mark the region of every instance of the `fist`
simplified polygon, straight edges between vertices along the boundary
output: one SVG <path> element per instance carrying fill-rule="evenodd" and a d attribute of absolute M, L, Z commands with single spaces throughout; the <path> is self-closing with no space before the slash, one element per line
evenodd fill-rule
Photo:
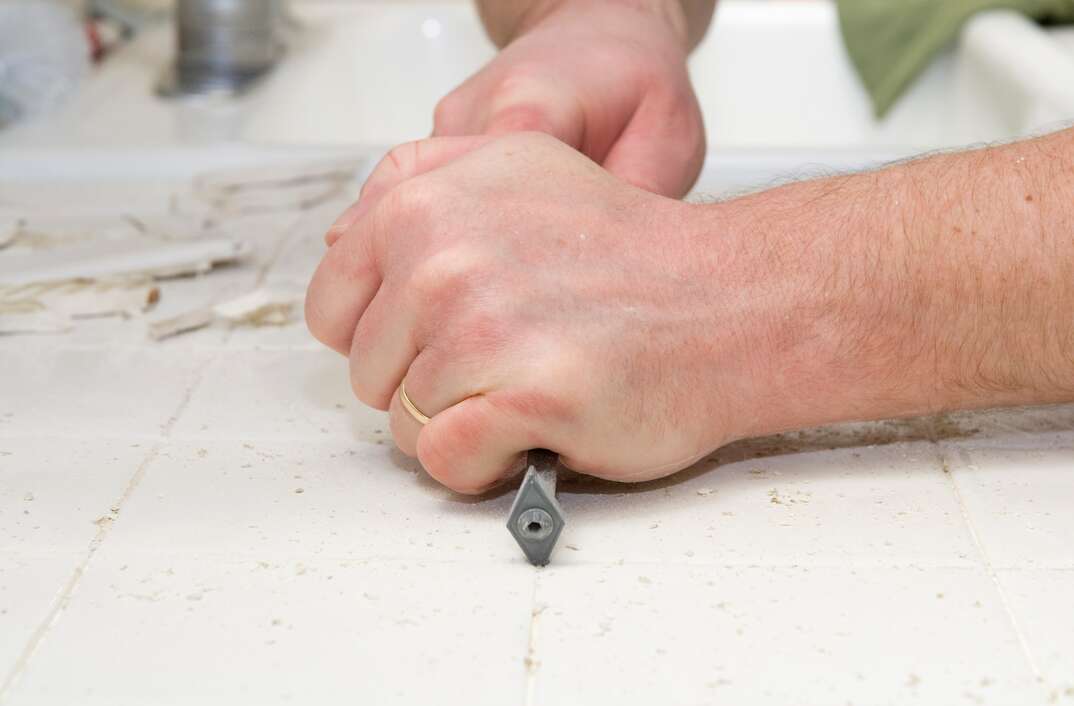
<path fill-rule="evenodd" d="M 626 184 L 560 141 L 536 132 L 502 137 L 434 138 L 397 147 L 375 170 L 358 201 L 335 225 L 328 249 L 309 287 L 305 314 L 313 336 L 349 358 L 351 384 L 360 401 L 390 412 L 392 434 L 401 451 L 418 457 L 431 476 L 459 492 L 479 493 L 515 472 L 524 451 L 537 447 L 555 450 L 569 468 L 603 478 L 628 481 L 656 478 L 684 467 L 739 433 L 727 401 L 746 398 L 749 350 L 736 345 L 735 299 L 720 296 L 735 281 L 723 274 L 725 257 L 692 220 L 697 208 Z M 401 404 L 400 387 L 404 382 L 407 396 L 430 420 L 424 426 Z"/>
<path fill-rule="evenodd" d="M 655 193 L 679 199 L 695 182 L 705 154 L 705 137 L 700 110 L 686 70 L 686 40 L 662 12 L 630 3 L 565 3 L 527 27 L 496 58 L 448 95 L 437 106 L 434 117 L 434 136 L 499 135 L 521 131 L 541 131 L 556 137 L 579 150 L 620 178 Z"/>

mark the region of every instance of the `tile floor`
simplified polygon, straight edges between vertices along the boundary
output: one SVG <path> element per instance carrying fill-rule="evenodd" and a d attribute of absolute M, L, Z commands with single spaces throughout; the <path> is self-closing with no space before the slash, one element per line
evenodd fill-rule
<path fill-rule="evenodd" d="M 311 340 L 300 322 L 279 328 L 207 329 L 159 343 L 147 341 L 142 319 L 90 321 L 68 335 L 0 338 L 0 704 L 16 706 L 43 704 L 427 703 L 504 704 L 1074 704 L 1074 406 L 840 427 L 736 443 L 675 478 L 633 487 L 568 479 L 561 496 L 570 521 L 550 568 L 528 567 L 504 528 L 510 493 L 475 500 L 450 495 L 392 448 L 384 417 L 351 399 L 343 361 Z M 344 203 L 338 200 L 302 213 L 265 214 L 228 223 L 234 233 L 258 241 L 253 263 L 197 278 L 164 283 L 158 317 L 244 291 L 260 282 L 301 284 L 316 261 L 322 230 Z M 163 196 L 153 190 L 141 205 L 164 207 Z"/>

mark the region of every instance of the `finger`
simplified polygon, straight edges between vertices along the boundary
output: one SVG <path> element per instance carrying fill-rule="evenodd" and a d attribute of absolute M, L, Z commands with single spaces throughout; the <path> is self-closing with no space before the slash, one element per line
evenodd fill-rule
<path fill-rule="evenodd" d="M 467 345 L 435 343 L 421 350 L 406 372 L 405 381 L 407 396 L 420 412 L 431 418 L 464 399 L 494 389 L 503 380 L 493 371 L 498 370 L 495 350 L 503 350 L 500 344 L 472 346 L 466 352 Z M 417 452 L 417 439 L 423 425 L 401 404 L 397 389 L 390 406 L 390 421 L 392 433 L 397 446 L 406 454 L 415 456 Z"/>
<path fill-rule="evenodd" d="M 326 252 L 308 287 L 305 302 L 305 318 L 311 334 L 321 342 L 345 356 L 349 354 L 354 333 L 361 316 L 381 285 L 381 275 L 373 256 L 370 238 L 355 233 L 356 237 L 349 238 Z"/>
<path fill-rule="evenodd" d="M 324 239 L 329 248 L 386 193 L 403 181 L 435 169 L 489 142 L 492 138 L 485 136 L 457 136 L 432 138 L 405 143 L 395 147 L 380 161 L 363 185 L 358 198 L 329 228 Z"/>
<path fill-rule="evenodd" d="M 504 393 L 491 393 L 467 398 L 435 415 L 419 432 L 416 446 L 417 456 L 429 474 L 447 487 L 462 493 L 478 495 L 521 470 L 525 450 L 544 446 L 534 432 L 534 421 L 511 404 L 503 402 Z"/>
<path fill-rule="evenodd" d="M 417 439 L 424 424 L 413 416 L 403 405 L 399 389 L 397 390 L 390 400 L 389 413 L 389 428 L 396 446 L 405 454 L 412 457 L 417 456 Z M 407 395 L 417 407 L 418 403 L 414 402 L 408 389 Z M 425 413 L 419 405 L 418 409 Z"/>
<path fill-rule="evenodd" d="M 362 402 L 377 409 L 385 410 L 412 362 L 418 354 L 412 315 L 413 309 L 399 293 L 386 283 L 380 289 L 361 316 L 355 328 L 349 355 L 350 382 L 355 395 Z"/>
<path fill-rule="evenodd" d="M 503 82 L 491 98 L 487 119 L 484 126 L 484 132 L 489 135 L 500 135 L 518 132 L 533 131 L 547 133 L 576 148 L 581 147 L 585 134 L 585 115 L 581 102 L 557 85 L 547 80 L 515 79 Z"/>
<path fill-rule="evenodd" d="M 691 187 L 699 174 L 704 157 L 705 145 L 704 130 L 699 108 L 692 95 L 688 99 L 689 109 L 684 110 L 684 98 L 651 93 L 645 98 L 602 164 L 607 170 L 624 180 L 648 191 L 673 198 L 682 198 Z"/>

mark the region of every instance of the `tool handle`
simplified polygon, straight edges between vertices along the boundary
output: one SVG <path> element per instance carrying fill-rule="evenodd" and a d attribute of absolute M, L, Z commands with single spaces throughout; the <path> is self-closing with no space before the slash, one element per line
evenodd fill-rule
<path fill-rule="evenodd" d="M 542 449 L 534 449 L 527 452 L 526 469 L 508 518 L 507 527 L 530 562 L 538 566 L 547 564 L 555 544 L 565 524 L 565 519 L 556 496 L 558 454 Z"/>

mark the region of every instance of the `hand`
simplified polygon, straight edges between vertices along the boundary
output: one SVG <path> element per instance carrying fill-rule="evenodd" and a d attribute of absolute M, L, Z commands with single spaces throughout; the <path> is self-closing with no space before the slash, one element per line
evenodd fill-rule
<path fill-rule="evenodd" d="M 652 0 L 648 2 L 589 2 L 553 0 L 535 5 L 515 37 L 490 63 L 439 102 L 434 115 L 434 136 L 497 135 L 521 131 L 544 131 L 575 147 L 620 178 L 649 191 L 676 198 L 685 195 L 699 174 L 705 151 L 704 125 L 686 68 L 688 44 L 680 0 Z"/>
<path fill-rule="evenodd" d="M 712 240 L 690 227 L 691 206 L 626 185 L 577 152 L 546 135 L 531 133 L 502 137 L 435 138 L 398 147 L 376 169 L 342 236 L 329 248 L 310 285 L 306 305 L 307 324 L 318 339 L 350 358 L 351 382 L 358 399 L 379 409 L 390 409 L 391 429 L 400 450 L 418 457 L 431 475 L 458 492 L 480 492 L 512 473 L 525 449 L 540 447 L 557 451 L 570 468 L 604 478 L 635 481 L 671 474 L 742 432 L 755 350 L 738 344 L 749 326 L 730 317 L 743 306 L 734 293 L 736 279 L 723 276 Z M 405 378 L 407 395 L 432 421 L 421 427 L 400 404 L 398 390 Z"/>

